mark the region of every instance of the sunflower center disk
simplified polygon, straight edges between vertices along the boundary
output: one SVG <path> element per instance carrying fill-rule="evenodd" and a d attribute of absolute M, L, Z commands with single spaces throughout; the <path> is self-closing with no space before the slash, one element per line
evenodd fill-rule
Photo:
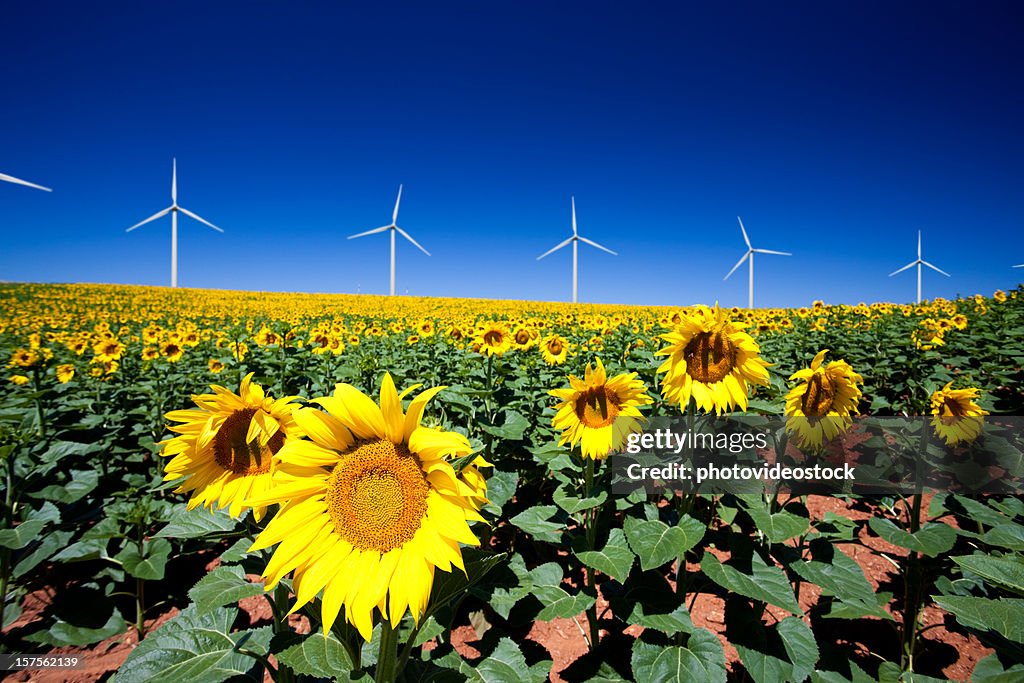
<path fill-rule="evenodd" d="M 493 330 L 485 333 L 483 337 L 484 342 L 488 345 L 492 346 L 496 346 L 501 344 L 502 340 L 502 333 L 498 331 L 493 331 Z"/>
<path fill-rule="evenodd" d="M 592 428 L 600 428 L 610 425 L 619 413 L 619 399 L 615 392 L 603 387 L 589 388 L 579 395 L 575 404 L 575 412 L 580 421 L 586 426 Z"/>
<path fill-rule="evenodd" d="M 554 340 L 548 343 L 548 351 L 553 355 L 557 355 L 561 353 L 563 347 L 561 342 L 557 340 Z"/>
<path fill-rule="evenodd" d="M 427 510 L 427 495 L 430 489 L 418 460 L 404 445 L 378 439 L 359 443 L 347 453 L 347 457 L 336 465 L 329 479 L 325 499 L 334 530 L 357 549 L 378 551 L 384 553 L 399 547 L 411 540 L 420 527 Z"/>
<path fill-rule="evenodd" d="M 695 336 L 687 345 L 684 350 L 684 358 L 687 364 L 686 371 L 694 381 L 706 384 L 712 384 L 723 380 L 734 369 L 737 352 L 735 345 L 723 334 L 719 332 L 702 332 Z"/>
<path fill-rule="evenodd" d="M 214 438 L 213 447 L 216 463 L 225 470 L 241 475 L 258 475 L 270 471 L 272 456 L 280 450 L 284 443 L 284 434 L 278 430 L 263 447 L 255 440 L 246 443 L 246 437 L 251 419 L 256 412 L 256 408 L 248 408 L 235 412 L 225 420 Z"/>
<path fill-rule="evenodd" d="M 820 374 L 815 374 L 809 379 L 807 389 L 802 399 L 802 410 L 805 415 L 813 417 L 820 417 L 826 415 L 832 407 L 834 392 L 831 381 L 827 378 Z"/>

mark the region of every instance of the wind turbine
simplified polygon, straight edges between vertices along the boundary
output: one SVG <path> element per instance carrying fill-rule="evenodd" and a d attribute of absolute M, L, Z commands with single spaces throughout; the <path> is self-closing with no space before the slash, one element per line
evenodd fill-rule
<path fill-rule="evenodd" d="M 572 227 L 573 235 L 538 257 L 538 261 L 566 246 L 571 243 L 573 248 L 572 271 L 572 302 L 577 304 L 578 298 L 578 243 L 582 242 L 606 252 L 614 256 L 619 254 L 605 247 L 578 234 L 576 213 L 574 196 L 571 197 L 572 213 Z"/>
<path fill-rule="evenodd" d="M 171 247 L 171 288 L 177 287 L 177 237 L 178 231 L 177 216 L 179 212 L 223 234 L 224 230 L 177 204 L 176 157 L 172 163 L 172 182 L 171 191 L 172 205 L 127 229 L 126 232 L 130 232 L 141 226 L 158 219 L 170 213 L 172 218 Z"/>
<path fill-rule="evenodd" d="M 396 232 L 399 233 L 406 239 L 428 256 L 430 256 L 429 252 L 417 242 L 405 231 L 401 228 L 397 226 L 397 219 L 403 186 L 404 185 L 400 185 L 393 213 L 392 223 L 387 225 L 354 235 L 349 236 L 348 239 L 353 239 L 379 233 L 386 231 L 390 231 L 390 279 L 389 294 L 395 296 L 396 270 Z"/>
<path fill-rule="evenodd" d="M 742 264 L 745 260 L 749 260 L 749 277 L 748 308 L 752 309 L 754 306 L 754 253 L 788 256 L 792 256 L 791 253 L 777 251 L 764 249 L 753 248 L 740 217 L 738 215 L 737 219 L 742 232 L 745 243 L 747 247 L 747 251 L 742 257 L 723 279 L 723 281 L 728 279 Z"/>
<path fill-rule="evenodd" d="M 22 185 L 52 193 L 52 189 L 23 180 L 6 174 L 0 173 L 0 181 L 5 181 L 10 183 Z"/>
<path fill-rule="evenodd" d="M 889 275 L 891 277 L 916 265 L 917 267 L 917 303 L 920 303 L 922 299 L 922 265 L 926 266 L 947 277 L 950 277 L 950 275 L 921 258 L 922 254 L 921 241 L 921 230 L 918 231 L 917 259 Z"/>
<path fill-rule="evenodd" d="M 1011 267 L 1015 268 L 1024 268 L 1024 264 L 1022 264 L 1013 266 Z"/>

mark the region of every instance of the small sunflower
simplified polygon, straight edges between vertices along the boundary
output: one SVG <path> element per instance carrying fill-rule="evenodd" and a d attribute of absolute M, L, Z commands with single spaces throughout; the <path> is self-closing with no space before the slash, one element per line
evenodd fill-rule
<path fill-rule="evenodd" d="M 178 341 L 169 340 L 161 346 L 160 351 L 163 356 L 170 362 L 176 362 L 180 360 L 184 353 L 184 348 Z"/>
<path fill-rule="evenodd" d="M 983 424 L 982 416 L 990 414 L 973 401 L 980 396 L 980 390 L 976 388 L 958 389 L 951 389 L 952 381 L 932 395 L 931 400 L 932 425 L 939 436 L 952 447 L 962 443 L 971 443 L 980 435 Z"/>
<path fill-rule="evenodd" d="M 223 362 L 218 359 L 212 358 L 208 360 L 208 369 L 210 373 L 214 374 L 218 374 L 223 371 L 225 367 Z"/>
<path fill-rule="evenodd" d="M 444 387 L 425 390 L 413 399 L 405 413 L 390 374 L 386 374 L 381 385 L 379 405 L 351 385 L 338 384 L 333 396 L 313 400 L 328 412 L 304 407 L 293 414 L 301 434 L 311 439 L 290 441 L 277 453 L 278 468 L 274 487 L 250 503 L 256 505 L 283 504 L 253 545 L 253 551 L 279 544 L 262 575 L 269 591 L 289 572 L 294 571 L 295 612 L 323 590 L 322 621 L 326 635 L 344 605 L 346 618 L 369 642 L 376 609 L 396 627 L 408 609 L 418 623 L 429 600 L 435 569 L 465 571 L 460 544 L 479 545 L 467 521 L 483 521 L 477 510 L 486 500 L 486 486 L 477 468 L 488 464 L 480 458 L 457 474 L 447 459 L 467 455 L 473 450 L 465 436 L 420 425 L 426 403 Z"/>
<path fill-rule="evenodd" d="M 28 368 L 32 367 L 41 361 L 38 353 L 34 350 L 20 348 L 15 350 L 8 365 L 11 368 L 15 367 Z"/>
<path fill-rule="evenodd" d="M 681 410 L 685 410 L 692 395 L 698 407 L 708 413 L 713 409 L 720 414 L 734 407 L 746 410 L 748 398 L 748 383 L 765 385 L 769 384 L 768 363 L 761 359 L 759 346 L 750 335 L 743 330 L 744 324 L 729 320 L 717 304 L 714 310 L 704 305 L 685 316 L 672 332 L 660 336 L 669 344 L 655 354 L 670 356 L 658 369 L 657 373 L 666 373 L 662 380 L 662 394 L 666 399 L 679 405 Z"/>
<path fill-rule="evenodd" d="M 58 381 L 63 384 L 69 382 L 74 377 L 75 371 L 74 366 L 70 364 L 60 364 L 55 370 L 55 374 Z"/>
<path fill-rule="evenodd" d="M 192 396 L 197 408 L 168 412 L 167 419 L 182 423 L 168 428 L 180 435 L 162 442 L 161 455 L 172 458 L 165 466 L 164 480 L 175 480 L 187 477 L 176 492 L 192 492 L 187 509 L 201 505 L 212 509 L 215 503 L 220 509 L 230 505 L 229 514 L 235 518 L 249 507 L 244 501 L 250 497 L 263 494 L 270 485 L 274 469 L 273 455 L 292 439 L 295 426 L 292 415 L 294 397 L 275 399 L 267 397 L 262 387 L 252 382 L 252 372 L 242 380 L 238 394 L 218 385 L 210 385 L 215 393 Z M 252 506 L 255 519 L 261 519 L 266 510 L 265 506 Z"/>
<path fill-rule="evenodd" d="M 558 445 L 568 443 L 572 448 L 580 443 L 583 456 L 595 459 L 604 459 L 611 450 L 619 449 L 630 433 L 640 432 L 642 418 L 638 407 L 652 403 L 643 381 L 637 378 L 637 373 L 623 373 L 609 380 L 602 362 L 598 357 L 594 367 L 587 365 L 583 380 L 573 376 L 568 377 L 570 384 L 568 388 L 554 389 L 548 393 L 562 401 L 556 408 L 552 426 L 563 431 Z"/>
<path fill-rule="evenodd" d="M 785 414 L 793 419 L 787 421 L 787 431 L 796 433 L 800 443 L 819 448 L 824 441 L 829 441 L 848 429 L 852 423 L 851 414 L 857 414 L 862 393 L 858 385 L 863 383 L 863 378 L 844 360 L 831 361 L 823 367 L 824 357 L 829 350 L 825 349 L 816 354 L 809 367 L 798 371 L 791 376 L 790 380 L 804 380 L 787 394 Z"/>
<path fill-rule="evenodd" d="M 478 352 L 484 355 L 492 356 L 501 355 L 507 352 L 512 347 L 512 338 L 506 325 L 497 321 L 486 321 L 477 330 L 474 341 L 478 348 Z"/>
<path fill-rule="evenodd" d="M 552 334 L 543 339 L 540 346 L 542 356 L 545 362 L 549 365 L 558 365 L 564 363 L 567 357 L 569 346 L 568 342 L 564 338 L 557 334 Z"/>

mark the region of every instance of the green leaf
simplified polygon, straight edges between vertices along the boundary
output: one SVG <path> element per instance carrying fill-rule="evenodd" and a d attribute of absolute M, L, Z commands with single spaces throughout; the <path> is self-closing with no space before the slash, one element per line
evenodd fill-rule
<path fill-rule="evenodd" d="M 750 501 L 746 496 L 741 497 L 747 512 L 757 527 L 765 536 L 770 543 L 780 543 L 803 534 L 809 528 L 809 521 L 806 517 L 800 516 L 784 510 L 774 513 L 770 513 L 762 501 Z"/>
<path fill-rule="evenodd" d="M 592 508 L 602 504 L 608 498 L 608 491 L 600 491 L 597 496 L 582 498 L 568 492 L 564 486 L 560 486 L 555 491 L 552 497 L 554 502 L 562 509 L 569 514 L 574 514 L 579 511 Z"/>
<path fill-rule="evenodd" d="M 804 681 L 810 676 L 819 657 L 819 651 L 810 627 L 797 617 L 788 617 L 768 629 L 759 622 L 745 635 L 744 642 L 734 641 L 734 645 L 746 670 L 756 683 L 773 683 L 777 681 Z"/>
<path fill-rule="evenodd" d="M 884 540 L 894 545 L 932 557 L 938 556 L 949 551 L 955 543 L 957 535 L 954 529 L 945 524 L 939 523 L 932 523 L 926 524 L 916 532 L 911 533 L 899 528 L 890 520 L 878 517 L 872 517 L 868 522 L 870 528 Z"/>
<path fill-rule="evenodd" d="M 1008 523 L 999 525 L 991 529 L 979 538 L 987 544 L 1017 551 L 1024 551 L 1024 526 L 1014 523 Z"/>
<path fill-rule="evenodd" d="M 126 630 L 127 625 L 118 612 L 114 610 L 104 624 L 95 628 L 75 625 L 63 620 L 59 620 L 45 631 L 36 632 L 25 636 L 25 640 L 51 645 L 56 647 L 73 645 L 78 646 L 90 645 L 122 633 Z"/>
<path fill-rule="evenodd" d="M 466 569 L 465 576 L 459 568 L 452 566 L 452 572 L 436 571 L 427 614 L 431 614 L 457 596 L 462 594 L 477 583 L 487 574 L 496 567 L 502 564 L 507 558 L 506 553 L 492 553 L 473 548 L 464 548 L 462 552 L 464 565 Z"/>
<path fill-rule="evenodd" d="M 537 616 L 538 621 L 547 621 L 557 618 L 567 618 L 575 616 L 583 612 L 596 602 L 595 596 L 582 592 L 572 595 L 566 592 L 561 586 L 563 576 L 561 567 L 557 563 L 551 562 L 539 566 L 530 572 L 534 588 L 531 592 L 542 604 L 543 608 Z"/>
<path fill-rule="evenodd" d="M 634 556 L 627 544 L 622 529 L 613 529 L 605 546 L 600 550 L 576 552 L 576 556 L 587 566 L 604 573 L 621 582 L 625 580 L 633 566 Z"/>
<path fill-rule="evenodd" d="M 532 535 L 538 540 L 553 542 L 557 542 L 559 533 L 565 528 L 564 522 L 550 520 L 558 511 L 557 507 L 550 505 L 536 506 L 530 508 L 510 519 L 512 524 Z"/>
<path fill-rule="evenodd" d="M 890 613 L 880 607 L 873 589 L 857 562 L 844 553 L 835 545 L 824 540 L 817 539 L 809 543 L 813 559 L 806 561 L 796 558 L 788 563 L 788 567 L 804 580 L 820 587 L 823 596 L 833 596 L 847 604 L 848 608 L 859 609 L 862 616 L 872 615 L 884 619 L 893 619 Z"/>
<path fill-rule="evenodd" d="M 78 501 L 96 488 L 99 482 L 99 472 L 95 470 L 73 470 L 68 473 L 68 481 L 63 484 L 50 485 L 28 495 L 33 497 L 63 503 L 70 503 Z"/>
<path fill-rule="evenodd" d="M 521 414 L 513 410 L 509 410 L 505 412 L 505 422 L 500 426 L 479 425 L 481 429 L 487 433 L 506 441 L 513 441 L 522 440 L 524 431 L 531 426 L 531 422 Z"/>
<path fill-rule="evenodd" d="M 304 636 L 299 636 L 301 641 L 276 653 L 277 659 L 300 675 L 331 680 L 340 675 L 350 673 L 354 666 L 348 651 L 333 633 L 329 633 L 326 639 L 321 631 Z"/>
<path fill-rule="evenodd" d="M 188 539 L 203 537 L 209 534 L 223 534 L 234 531 L 238 523 L 222 510 L 212 511 L 201 508 L 197 508 L 190 511 L 181 506 L 173 515 L 166 526 L 154 535 L 158 538 L 165 538 Z"/>
<path fill-rule="evenodd" d="M 630 547 L 640 560 L 641 568 L 645 571 L 662 565 L 682 555 L 697 544 L 702 539 L 706 529 L 705 524 L 695 518 L 687 516 L 681 519 L 679 525 L 671 527 L 658 520 L 643 520 L 628 516 L 625 521 L 625 534 Z"/>
<path fill-rule="evenodd" d="M 514 642 L 508 638 L 501 638 L 494 650 L 473 667 L 464 662 L 459 671 L 466 676 L 465 680 L 483 683 L 507 683 L 511 681 L 527 681 L 532 678 L 531 673 L 524 656 Z"/>
<path fill-rule="evenodd" d="M 238 652 L 239 647 L 259 651 L 260 640 L 269 640 L 269 633 L 250 631 L 228 634 L 237 611 L 221 608 L 201 616 L 191 607 L 183 611 L 146 637 L 130 654 L 113 679 L 114 683 L 179 683 L 184 680 L 193 683 L 217 683 L 233 677 L 256 681 L 262 680 L 261 668 L 253 658 Z"/>
<path fill-rule="evenodd" d="M 1024 679 L 1024 664 L 1018 663 L 1013 665 L 1008 669 L 1004 668 L 997 654 L 991 654 L 978 661 L 971 675 L 971 683 L 1017 683 Z"/>
<path fill-rule="evenodd" d="M 952 558 L 962 569 L 974 573 L 991 582 L 1024 596 L 1024 563 L 1018 560 L 999 558 L 980 554 Z"/>
<path fill-rule="evenodd" d="M 992 630 L 1010 640 L 1024 644 L 1024 600 L 1016 599 L 1004 599 L 996 600 L 978 597 L 940 596 L 932 596 L 938 606 L 954 615 L 961 624 L 982 631 Z"/>
<path fill-rule="evenodd" d="M 220 566 L 208 574 L 195 584 L 187 593 L 195 604 L 197 616 L 211 612 L 216 608 L 235 603 L 242 599 L 264 593 L 264 585 L 250 582 L 246 577 L 241 567 L 237 566 Z"/>
<path fill-rule="evenodd" d="M 507 472 L 494 469 L 487 479 L 487 497 L 489 501 L 486 507 L 490 509 L 496 516 L 501 516 L 504 505 L 514 496 L 520 475 L 516 472 Z"/>
<path fill-rule="evenodd" d="M 48 560 L 61 549 L 65 547 L 74 532 L 66 531 L 51 531 L 42 537 L 41 542 L 28 554 L 20 558 L 15 566 L 13 573 L 14 578 L 20 578 L 44 561 Z"/>
<path fill-rule="evenodd" d="M 635 679 L 639 681 L 647 681 L 687 683 L 698 681 L 705 683 L 724 683 L 726 679 L 725 654 L 721 644 L 716 635 L 705 629 L 697 629 L 690 636 L 686 647 L 668 646 L 647 643 L 641 639 L 636 640 L 633 646 L 631 661 Z"/>
<path fill-rule="evenodd" d="M 726 589 L 752 599 L 778 606 L 797 615 L 802 614 L 789 582 L 782 570 L 774 566 L 768 567 L 756 552 L 751 557 L 751 570 L 749 574 L 742 572 L 734 567 L 721 564 L 710 552 L 705 552 L 700 567 L 712 581 Z"/>
<path fill-rule="evenodd" d="M 113 558 L 119 561 L 126 572 L 132 576 L 145 580 L 158 580 L 164 577 L 165 567 L 172 549 L 171 543 L 166 538 L 155 538 L 144 544 L 141 554 L 136 543 L 130 543 Z"/>
<path fill-rule="evenodd" d="M 33 541 L 48 523 L 46 520 L 35 519 L 31 519 L 21 523 L 12 529 L 4 529 L 0 530 L 0 547 L 5 547 L 14 550 L 21 549 Z"/>

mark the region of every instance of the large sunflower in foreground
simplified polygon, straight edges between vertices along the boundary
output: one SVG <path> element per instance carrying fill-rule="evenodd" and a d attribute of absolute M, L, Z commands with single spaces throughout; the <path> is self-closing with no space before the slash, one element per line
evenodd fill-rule
<path fill-rule="evenodd" d="M 624 373 L 609 379 L 601 360 L 597 358 L 594 368 L 588 364 L 583 380 L 573 376 L 568 377 L 570 384 L 568 388 L 554 389 L 548 393 L 562 401 L 556 408 L 552 426 L 563 431 L 558 445 L 568 443 L 574 448 L 579 442 L 583 456 L 595 459 L 604 459 L 611 450 L 621 448 L 630 433 L 639 432 L 642 416 L 638 407 L 652 403 L 642 380 L 637 379 L 637 373 Z"/>
<path fill-rule="evenodd" d="M 961 443 L 971 443 L 980 435 L 983 424 L 982 416 L 990 414 L 974 402 L 979 396 L 980 390 L 976 388 L 958 389 L 951 389 L 952 381 L 932 395 L 931 400 L 932 425 L 939 436 L 951 446 L 955 446 Z"/>
<path fill-rule="evenodd" d="M 274 468 L 273 455 L 292 439 L 295 426 L 292 417 L 295 397 L 286 397 L 275 400 L 266 396 L 263 388 L 253 382 L 251 372 L 242 380 L 238 394 L 218 385 L 210 385 L 215 393 L 192 396 L 197 408 L 168 412 L 167 419 L 182 423 L 168 428 L 180 435 L 162 442 L 161 455 L 172 458 L 164 467 L 165 481 L 187 477 L 176 492 L 192 492 L 187 509 L 202 505 L 209 508 L 230 506 L 229 515 L 236 517 L 251 506 L 244 503 L 247 498 L 261 494 L 270 487 Z M 267 506 L 254 506 L 253 511 L 256 520 L 261 520 Z"/>
<path fill-rule="evenodd" d="M 852 423 L 851 414 L 857 414 L 862 393 L 858 385 L 863 383 L 863 378 L 844 360 L 832 361 L 823 366 L 824 357 L 829 350 L 825 349 L 816 354 L 809 367 L 794 373 L 789 379 L 802 381 L 787 394 L 785 414 L 792 419 L 787 420 L 787 431 L 797 434 L 799 443 L 819 448 L 824 441 L 829 441 L 848 429 Z"/>
<path fill-rule="evenodd" d="M 483 521 L 477 510 L 486 502 L 486 485 L 476 467 L 489 464 L 479 458 L 457 474 L 447 459 L 471 453 L 469 441 L 462 435 L 420 425 L 426 403 L 444 387 L 425 390 L 412 400 L 406 413 L 389 373 L 382 382 L 379 405 L 351 385 L 338 384 L 333 396 L 314 400 L 328 412 L 306 407 L 293 413 L 299 430 L 311 440 L 291 440 L 277 455 L 276 486 L 250 504 L 284 504 L 253 544 L 253 551 L 279 544 L 262 575 L 269 591 L 289 572 L 294 571 L 295 612 L 323 590 L 322 617 L 324 634 L 329 632 L 343 605 L 346 618 L 368 642 L 371 638 L 375 608 L 396 627 L 408 608 L 418 623 L 428 603 L 435 570 L 465 569 L 459 544 L 479 545 L 467 521 Z"/>
<path fill-rule="evenodd" d="M 713 409 L 720 414 L 734 407 L 746 410 L 748 403 L 748 383 L 765 385 L 769 384 L 768 363 L 761 359 L 759 346 L 749 334 L 743 330 L 744 324 L 729 320 L 724 312 L 716 305 L 715 310 L 703 305 L 684 316 L 672 332 L 661 336 L 669 344 L 655 354 L 669 356 L 658 369 L 657 373 L 666 373 L 661 382 L 663 396 L 684 411 L 692 396 L 698 407 L 708 413 Z"/>

